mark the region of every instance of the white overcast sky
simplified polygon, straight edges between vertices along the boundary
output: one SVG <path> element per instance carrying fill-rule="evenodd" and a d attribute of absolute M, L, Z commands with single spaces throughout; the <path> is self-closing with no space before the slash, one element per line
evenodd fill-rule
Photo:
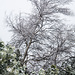
<path fill-rule="evenodd" d="M 8 15 L 10 15 L 11 11 L 12 13 L 16 13 L 16 14 L 20 12 L 25 12 L 30 13 L 31 11 L 31 4 L 26 1 L 28 0 L 0 0 L 0 39 L 6 43 L 9 41 L 10 41 L 12 33 L 8 32 L 9 28 L 6 27 L 5 20 L 5 16 L 6 18 L 5 13 Z M 75 15 L 74 16 L 73 16 L 69 18 L 67 18 L 68 22 L 68 23 L 72 23 L 75 24 Z M 73 12 L 75 14 L 75 2 L 69 4 L 71 5 L 69 6 Z M 75 0 L 74 0 L 74 1 L 75 1 Z"/>

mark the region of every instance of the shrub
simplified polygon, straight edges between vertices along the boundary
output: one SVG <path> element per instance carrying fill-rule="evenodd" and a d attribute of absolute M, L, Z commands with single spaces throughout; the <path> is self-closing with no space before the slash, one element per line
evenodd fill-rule
<path fill-rule="evenodd" d="M 0 75 L 25 75 L 25 70 L 26 66 L 24 65 L 22 66 L 19 60 L 18 58 L 17 60 L 17 55 L 14 51 L 14 47 L 13 49 L 12 47 L 8 45 L 4 45 L 4 43 L 2 42 L 0 42 Z"/>

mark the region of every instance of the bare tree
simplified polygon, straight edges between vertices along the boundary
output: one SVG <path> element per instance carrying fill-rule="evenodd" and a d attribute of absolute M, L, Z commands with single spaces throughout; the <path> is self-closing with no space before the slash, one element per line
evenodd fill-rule
<path fill-rule="evenodd" d="M 23 47 L 24 49 L 23 58 L 22 62 L 26 64 L 27 66 L 27 64 L 31 64 L 32 66 L 36 66 L 37 64 L 37 63 L 41 66 L 38 61 L 45 61 L 45 65 L 50 59 L 51 62 L 51 59 L 54 60 L 56 66 L 57 60 L 56 62 L 58 54 L 60 54 L 60 49 L 61 47 L 61 52 L 66 52 L 65 48 L 67 47 L 63 47 L 64 42 L 65 44 L 66 38 L 62 37 L 62 32 L 60 28 L 57 28 L 56 27 L 55 25 L 57 24 L 57 26 L 61 24 L 59 23 L 61 22 L 58 16 L 58 14 L 62 14 L 69 15 L 71 14 L 70 10 L 68 8 L 64 8 L 63 6 L 64 4 L 69 2 L 71 0 L 30 0 L 34 7 L 34 12 L 31 14 L 26 16 L 26 13 L 25 15 L 21 14 L 20 14 L 13 19 L 14 18 L 9 17 L 8 16 L 6 20 L 8 25 L 9 26 L 10 26 L 12 32 L 14 33 L 13 36 L 11 43 L 17 48 L 21 48 Z M 49 45 L 50 47 L 50 48 L 48 47 Z M 53 56 L 54 58 L 51 57 Z M 34 62 L 35 64 L 32 63 Z M 54 55 L 55 53 L 55 57 Z M 46 59 L 48 60 L 45 60 Z"/>
<path fill-rule="evenodd" d="M 34 54 L 32 54 L 33 58 L 28 60 L 30 61 L 29 62 L 31 63 L 33 59 L 34 63 L 32 63 L 32 66 L 36 64 L 40 65 L 39 66 L 44 68 L 45 69 L 46 69 L 51 65 L 53 64 L 58 66 L 59 65 L 63 64 L 61 63 L 63 62 L 69 58 L 69 57 L 73 55 L 75 47 L 75 45 L 74 41 L 75 39 L 74 39 L 75 35 L 73 31 L 73 29 L 67 30 L 69 29 L 65 29 L 65 26 L 59 25 L 61 26 L 56 26 L 58 27 L 54 26 L 51 30 L 50 28 L 50 32 L 48 31 L 49 32 L 47 37 L 47 35 L 46 34 L 44 42 L 41 41 L 34 44 L 32 53 Z"/>

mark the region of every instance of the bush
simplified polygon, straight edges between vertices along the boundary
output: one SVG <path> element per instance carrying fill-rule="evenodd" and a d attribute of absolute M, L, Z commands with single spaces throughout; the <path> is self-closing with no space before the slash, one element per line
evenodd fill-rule
<path fill-rule="evenodd" d="M 18 58 L 17 60 L 17 55 L 14 51 L 14 47 L 13 49 L 12 47 L 8 45 L 4 45 L 4 43 L 2 42 L 0 42 L 0 75 L 25 75 L 25 73 L 26 69 L 25 71 L 26 66 L 24 65 L 22 66 L 19 60 Z"/>

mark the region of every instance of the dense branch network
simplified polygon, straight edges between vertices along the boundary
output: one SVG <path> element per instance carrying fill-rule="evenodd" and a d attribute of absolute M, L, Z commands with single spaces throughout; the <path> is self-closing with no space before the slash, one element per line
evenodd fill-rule
<path fill-rule="evenodd" d="M 71 0 L 29 0 L 33 5 L 34 8 L 34 12 L 32 14 L 28 15 L 24 15 L 21 13 L 13 19 L 14 18 L 8 17 L 7 19 L 7 23 L 10 27 L 12 32 L 14 33 L 11 43 L 13 45 L 17 48 L 21 48 L 25 51 L 21 52 L 23 53 L 23 64 L 26 63 L 26 65 L 30 67 L 30 66 L 34 68 L 33 69 L 37 70 L 35 68 L 40 66 L 44 68 L 50 67 L 47 65 L 51 65 L 53 64 L 57 65 L 58 64 L 69 57 L 72 51 L 72 48 L 74 48 L 74 44 L 72 40 L 73 40 L 74 35 L 71 36 L 72 29 L 71 31 L 71 29 L 69 30 L 64 27 L 66 27 L 64 23 L 62 23 L 62 22 L 59 18 L 58 14 L 71 15 L 71 11 L 67 8 L 64 8 L 63 6 L 64 4 L 69 2 Z M 44 64 L 41 64 L 42 63 Z"/>

